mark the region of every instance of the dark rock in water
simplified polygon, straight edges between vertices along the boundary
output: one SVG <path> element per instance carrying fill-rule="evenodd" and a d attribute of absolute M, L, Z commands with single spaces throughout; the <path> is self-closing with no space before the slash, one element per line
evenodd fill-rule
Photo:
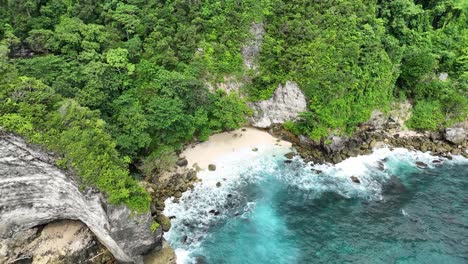
<path fill-rule="evenodd" d="M 219 215 L 221 213 L 217 210 L 213 209 L 208 212 L 216 216 L 217 215 Z"/>
<path fill-rule="evenodd" d="M 425 163 L 420 161 L 416 161 L 415 163 L 418 168 L 426 168 L 429 166 Z"/>
<path fill-rule="evenodd" d="M 237 210 L 234 214 L 234 216 L 238 216 L 240 214 Z"/>
<path fill-rule="evenodd" d="M 394 175 L 392 175 L 388 181 L 383 185 L 383 192 L 386 193 L 391 193 L 400 194 L 406 191 L 406 188 L 399 178 Z"/>
<path fill-rule="evenodd" d="M 358 179 L 356 176 L 352 176 L 350 177 L 353 182 L 356 183 L 360 183 L 359 177 Z"/>
<path fill-rule="evenodd" d="M 215 171 L 216 169 L 216 165 L 212 164 L 209 164 L 208 166 L 208 170 L 211 171 Z"/>
<path fill-rule="evenodd" d="M 216 185 L 216 187 L 221 187 L 221 183 L 219 182 L 217 182 Z"/>
<path fill-rule="evenodd" d="M 385 167 L 384 163 L 382 161 L 378 161 L 377 164 L 378 164 L 378 168 L 380 171 L 384 171 Z"/>
<path fill-rule="evenodd" d="M 182 241 L 183 244 L 187 244 L 188 240 L 188 236 L 186 235 L 184 235 L 181 241 Z"/>
<path fill-rule="evenodd" d="M 176 219 L 176 216 L 169 216 L 169 218 L 170 220 L 175 219 Z"/>
<path fill-rule="evenodd" d="M 198 256 L 196 256 L 195 259 L 195 264 L 206 264 L 208 263 L 205 257 L 200 255 Z"/>
<path fill-rule="evenodd" d="M 288 164 L 292 163 L 292 160 L 285 160 L 284 163 Z"/>
<path fill-rule="evenodd" d="M 258 150 L 258 148 L 252 148 L 252 151 L 257 152 Z"/>
<path fill-rule="evenodd" d="M 178 160 L 177 159 L 176 165 L 182 167 L 187 166 L 188 164 L 188 163 L 187 159 L 183 158 L 182 158 Z"/>
<path fill-rule="evenodd" d="M 230 198 L 232 197 L 232 194 L 228 194 L 227 197 Z"/>
<path fill-rule="evenodd" d="M 441 160 L 433 160 L 432 163 L 437 164 L 441 164 L 444 162 Z"/>
<path fill-rule="evenodd" d="M 321 170 L 313 169 L 312 167 L 311 171 L 317 174 L 322 174 L 323 172 Z"/>
<path fill-rule="evenodd" d="M 284 156 L 288 159 L 292 159 L 295 155 L 295 153 L 293 152 L 288 152 L 290 153 L 286 153 Z"/>

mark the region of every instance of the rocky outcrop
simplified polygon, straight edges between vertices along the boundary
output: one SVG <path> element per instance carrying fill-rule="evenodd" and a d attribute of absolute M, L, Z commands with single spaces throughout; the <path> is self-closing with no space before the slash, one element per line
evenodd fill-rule
<path fill-rule="evenodd" d="M 253 126 L 263 128 L 269 127 L 275 124 L 283 123 L 286 121 L 296 119 L 300 113 L 307 110 L 307 101 L 305 96 L 296 83 L 288 80 L 284 86 L 280 84 L 270 99 L 249 104 L 254 110 L 254 114 L 250 121 Z"/>
<path fill-rule="evenodd" d="M 445 132 L 445 136 L 447 140 L 455 144 L 459 144 L 463 142 L 466 139 L 467 133 L 463 128 L 447 128 Z"/>
<path fill-rule="evenodd" d="M 257 62 L 260 51 L 261 46 L 265 32 L 264 28 L 263 23 L 259 23 L 253 22 L 250 28 L 250 33 L 252 34 L 252 38 L 247 44 L 243 46 L 242 50 L 241 50 L 246 68 L 250 70 L 257 70 L 258 66 L 258 62 Z"/>
<path fill-rule="evenodd" d="M 151 233 L 152 219 L 150 213 L 140 214 L 133 213 L 126 206 L 109 204 L 100 193 L 90 188 L 80 191 L 84 187 L 79 185 L 69 172 L 65 172 L 57 168 L 54 164 L 54 158 L 51 153 L 47 153 L 34 146 L 26 144 L 21 138 L 0 131 L 0 245 L 8 245 L 9 241 L 16 233 L 57 220 L 63 219 L 80 220 L 95 234 L 98 239 L 113 255 L 119 262 L 128 263 L 142 263 L 141 255 L 160 245 L 162 238 L 162 232 L 160 228 Z"/>
<path fill-rule="evenodd" d="M 35 227 L 15 233 L 12 237 L 0 245 L 0 263 L 10 262 L 15 263 L 62 263 L 66 264 L 85 263 L 105 264 L 115 263 L 114 259 L 110 252 L 98 242 L 92 232 L 80 221 L 65 220 L 61 220 L 42 226 Z"/>
<path fill-rule="evenodd" d="M 445 132 L 445 139 L 450 142 L 454 144 L 462 144 L 466 139 L 467 141 L 468 133 L 468 121 L 467 121 L 460 123 L 456 124 L 451 127 L 446 129 Z"/>

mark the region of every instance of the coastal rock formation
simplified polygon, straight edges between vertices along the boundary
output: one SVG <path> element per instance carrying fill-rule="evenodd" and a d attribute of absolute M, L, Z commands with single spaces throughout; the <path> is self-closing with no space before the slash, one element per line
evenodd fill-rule
<path fill-rule="evenodd" d="M 461 123 L 455 124 L 455 125 L 445 130 L 445 139 L 455 144 L 460 144 L 464 142 L 467 138 L 468 134 L 468 122 L 463 122 Z"/>
<path fill-rule="evenodd" d="M 28 144 L 22 139 L 10 134 L 0 131 L 0 245 L 10 245 L 9 240 L 13 238 L 14 234 L 26 230 L 61 219 L 80 220 L 93 232 L 98 239 L 113 255 L 119 262 L 128 263 L 142 263 L 141 255 L 160 245 L 162 240 L 162 232 L 160 228 L 153 232 L 149 231 L 152 221 L 150 213 L 136 214 L 130 211 L 126 206 L 109 204 L 100 193 L 89 188 L 80 192 L 80 186 L 71 175 L 57 168 L 54 164 L 54 159 L 51 153 L 46 153 L 38 148 Z M 12 252 L 7 248 L 2 248 L 1 252 Z M 5 255 L 0 257 L 16 257 Z"/>
<path fill-rule="evenodd" d="M 297 119 L 298 114 L 307 110 L 307 101 L 305 96 L 296 83 L 288 80 L 284 86 L 280 84 L 270 99 L 252 103 L 250 105 L 254 110 L 254 114 L 251 120 L 251 124 L 256 127 L 264 128 L 272 126 L 274 124 L 284 123 L 285 121 Z"/>
<path fill-rule="evenodd" d="M 445 136 L 447 140 L 455 144 L 459 144 L 463 142 L 465 139 L 467 135 L 467 132 L 462 128 L 447 128 L 445 132 Z"/>
<path fill-rule="evenodd" d="M 243 46 L 242 50 L 243 60 L 244 58 L 244 63 L 247 69 L 252 70 L 257 70 L 258 66 L 257 60 L 260 53 L 261 46 L 265 32 L 264 28 L 263 23 L 257 23 L 253 22 L 250 28 L 250 33 L 252 34 L 252 38 L 248 44 Z"/>
<path fill-rule="evenodd" d="M 92 232 L 80 221 L 65 220 L 61 220 L 42 226 L 32 228 L 15 233 L 12 237 L 0 245 L 0 263 L 10 262 L 15 263 L 113 263 L 114 259 L 108 250 L 103 247 L 95 238 Z"/>

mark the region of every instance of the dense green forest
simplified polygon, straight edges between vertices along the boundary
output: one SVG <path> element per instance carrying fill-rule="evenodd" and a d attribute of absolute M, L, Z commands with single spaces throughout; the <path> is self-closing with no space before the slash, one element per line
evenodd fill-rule
<path fill-rule="evenodd" d="M 63 155 L 57 165 L 75 169 L 85 182 L 104 191 L 112 203 L 124 202 L 135 210 L 144 211 L 149 208 L 149 196 L 138 183 L 140 173 L 149 176 L 171 166 L 184 144 L 195 139 L 206 140 L 212 133 L 234 129 L 244 124 L 251 111 L 244 103 L 268 98 L 278 84 L 290 80 L 297 82 L 308 98 L 310 108 L 297 123 L 288 122 L 284 126 L 296 133 L 319 139 L 331 133 L 352 133 L 357 124 L 367 120 L 373 109 L 387 110 L 392 101 L 408 99 L 414 104 L 413 115 L 408 124 L 412 129 L 433 130 L 468 117 L 468 2 L 462 0 L 322 1 L 290 0 L 163 1 L 69 0 L 0 0 L 0 126 L 20 134 Z M 249 29 L 253 22 L 264 24 L 265 30 L 257 73 L 245 68 L 240 48 L 252 37 Z M 209 90 L 207 84 L 221 81 L 226 76 L 247 80 L 240 94 Z M 438 78 L 441 73 L 447 74 L 447 78 Z"/>

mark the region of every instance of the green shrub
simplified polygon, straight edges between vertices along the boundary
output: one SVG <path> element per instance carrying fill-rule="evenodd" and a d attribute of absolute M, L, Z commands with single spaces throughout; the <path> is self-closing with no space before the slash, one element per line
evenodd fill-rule
<path fill-rule="evenodd" d="M 408 120 L 407 125 L 410 128 L 418 130 L 436 130 L 442 126 L 444 122 L 444 116 L 441 105 L 438 101 L 420 101 L 415 104 L 411 118 Z"/>

